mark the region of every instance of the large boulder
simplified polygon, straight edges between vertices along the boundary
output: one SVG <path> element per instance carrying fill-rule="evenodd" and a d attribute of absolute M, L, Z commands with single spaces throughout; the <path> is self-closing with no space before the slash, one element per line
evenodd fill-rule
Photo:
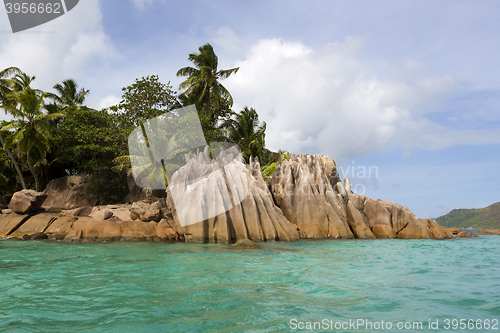
<path fill-rule="evenodd" d="M 141 221 L 113 221 L 108 220 L 104 221 L 94 221 L 84 229 L 75 228 L 65 237 L 65 241 L 74 242 L 82 241 L 84 242 L 95 241 L 99 242 L 116 241 L 175 241 L 179 239 L 179 235 L 171 228 L 167 225 L 160 225 L 155 222 L 145 223 Z"/>
<path fill-rule="evenodd" d="M 470 233 L 466 231 L 463 231 L 459 233 L 455 236 L 458 238 L 462 238 L 463 236 L 463 238 L 474 237 L 478 237 L 477 234 L 473 233 Z"/>
<path fill-rule="evenodd" d="M 167 195 L 167 200 L 173 214 L 174 222 L 182 227 L 186 241 L 191 242 L 205 242 L 232 243 L 238 240 L 247 239 L 254 241 L 269 241 L 280 240 L 291 241 L 299 238 L 296 227 L 285 218 L 281 210 L 275 204 L 271 194 L 262 177 L 259 162 L 252 159 L 250 165 L 245 165 L 237 148 L 233 147 L 226 150 L 221 149 L 217 151 L 215 160 L 210 159 L 207 147 L 204 151 L 186 156 L 186 165 L 179 169 L 171 178 Z"/>
<path fill-rule="evenodd" d="M 347 191 L 339 180 L 335 162 L 327 156 L 315 155 L 298 155 L 290 154 L 289 159 L 282 162 L 270 178 L 269 182 L 275 202 L 281 209 L 285 217 L 297 227 L 301 238 L 353 238 L 354 236 L 348 221 L 346 201 L 348 197 Z"/>
<path fill-rule="evenodd" d="M 146 200 L 143 201 L 135 202 L 131 206 L 129 215 L 131 220 L 135 220 L 140 219 L 141 221 L 148 222 L 152 221 L 159 222 L 161 219 L 161 205 L 160 201 L 155 201 L 153 202 Z"/>
<path fill-rule="evenodd" d="M 87 190 L 88 184 L 90 180 L 90 177 L 83 175 L 77 175 L 73 176 L 67 176 L 60 178 L 51 180 L 43 192 L 48 196 L 42 207 L 48 210 L 53 209 L 65 209 L 69 210 L 81 207 L 93 206 L 97 203 L 94 195 Z"/>
<path fill-rule="evenodd" d="M 15 192 L 9 204 L 9 208 L 14 212 L 18 214 L 25 214 L 37 211 L 41 208 L 43 204 L 47 197 L 47 194 L 41 192 L 37 192 L 33 190 L 23 190 L 18 192 Z"/>

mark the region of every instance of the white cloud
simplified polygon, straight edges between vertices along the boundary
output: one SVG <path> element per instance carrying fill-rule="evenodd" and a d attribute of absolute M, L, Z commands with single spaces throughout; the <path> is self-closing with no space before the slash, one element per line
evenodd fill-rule
<path fill-rule="evenodd" d="M 50 22 L 26 31 L 14 34 L 10 33 L 0 34 L 0 63 L 3 68 L 10 66 L 16 66 L 28 74 L 38 77 L 33 86 L 46 90 L 50 90 L 54 84 L 68 78 L 80 78 L 84 72 L 88 71 L 93 60 L 106 60 L 116 56 L 102 25 L 102 15 L 99 0 L 83 0 L 70 12 Z M 8 30 L 8 23 L 3 23 L 0 28 Z"/>
<path fill-rule="evenodd" d="M 110 107 L 111 106 L 119 104 L 121 100 L 120 98 L 113 95 L 109 95 L 99 100 L 99 101 L 97 104 L 97 109 L 99 110 Z"/>
<path fill-rule="evenodd" d="M 242 46 L 242 42 L 236 34 L 234 30 L 226 26 L 224 26 L 219 28 L 213 32 L 214 37 L 212 38 L 214 46 L 225 50 L 234 52 L 240 50 Z"/>
<path fill-rule="evenodd" d="M 152 4 L 154 0 L 132 0 L 132 1 L 136 7 L 142 10 L 144 9 L 146 5 L 148 5 Z"/>
<path fill-rule="evenodd" d="M 363 39 L 358 37 L 347 37 L 344 42 L 329 44 L 320 49 L 312 49 L 299 42 L 289 42 L 277 39 L 264 39 L 252 46 L 245 60 L 236 63 L 240 68 L 239 72 L 224 82 L 238 104 L 236 110 L 246 105 L 254 107 L 267 124 L 266 145 L 273 150 L 281 149 L 297 152 L 323 153 L 339 160 L 345 160 L 376 152 L 388 147 L 415 148 L 433 150 L 460 144 L 500 143 L 499 131 L 452 131 L 428 119 L 430 113 L 442 110 L 443 104 L 451 95 L 458 83 L 452 75 L 431 75 L 424 65 L 414 60 L 408 60 L 400 65 L 388 64 L 394 75 L 387 71 L 383 79 L 375 75 L 376 70 L 358 59 L 358 54 L 363 45 Z"/>

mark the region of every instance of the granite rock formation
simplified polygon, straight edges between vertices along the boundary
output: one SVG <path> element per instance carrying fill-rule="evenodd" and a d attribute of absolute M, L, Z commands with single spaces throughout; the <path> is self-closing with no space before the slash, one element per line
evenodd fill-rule
<path fill-rule="evenodd" d="M 297 226 L 301 238 L 400 238 L 404 239 L 415 238 L 423 239 L 428 238 L 442 239 L 453 238 L 452 234 L 446 230 L 441 229 L 435 221 L 418 219 L 409 209 L 385 200 L 374 200 L 352 192 L 348 177 L 342 183 L 339 178 L 335 162 L 327 156 L 313 155 L 298 155 L 290 154 L 288 159 L 283 160 L 269 180 L 269 184 L 276 203 L 282 210 L 286 218 Z"/>
<path fill-rule="evenodd" d="M 165 199 L 148 199 L 136 202 L 131 205 L 86 206 L 64 210 L 59 214 L 50 213 L 30 214 L 41 206 L 42 198 L 47 194 L 30 191 L 22 191 L 15 194 L 11 203 L 14 213 L 4 210 L 0 217 L 0 238 L 64 240 L 70 242 L 103 241 L 174 241 L 228 243 L 244 243 L 280 240 L 291 241 L 299 239 L 352 238 L 446 239 L 461 231 L 441 227 L 434 220 L 417 218 L 409 209 L 386 200 L 372 199 L 352 192 L 349 178 L 340 181 L 334 160 L 326 156 L 290 154 L 287 159 L 280 162 L 274 173 L 266 182 L 262 177 L 259 160 L 251 158 L 249 164 L 245 164 L 237 147 L 211 152 L 217 157 L 211 158 L 208 147 L 202 151 L 186 156 L 186 164 L 171 176 Z M 73 207 L 66 201 L 61 204 L 51 203 L 49 207 Z"/>
<path fill-rule="evenodd" d="M 25 214 L 34 212 L 40 209 L 42 205 L 47 197 L 47 194 L 41 192 L 37 192 L 33 190 L 23 190 L 21 191 L 15 192 L 9 204 L 9 208 L 14 212 L 20 214 Z"/>
<path fill-rule="evenodd" d="M 51 180 L 47 185 L 44 191 L 47 197 L 42 207 L 48 210 L 53 209 L 73 209 L 88 206 L 93 206 L 97 203 L 92 193 L 89 193 L 87 189 L 90 178 L 87 176 L 76 175 L 74 176 L 67 176 Z"/>
<path fill-rule="evenodd" d="M 286 219 L 279 207 L 273 201 L 272 196 L 262 176 L 258 160 L 251 159 L 250 164 L 246 165 L 242 159 L 239 150 L 235 147 L 224 150 L 220 149 L 216 153 L 216 158 L 211 160 L 207 146 L 204 151 L 186 156 L 186 165 L 181 168 L 172 176 L 167 195 L 167 202 L 172 210 L 175 223 L 182 227 L 186 242 L 205 242 L 232 243 L 238 240 L 247 239 L 254 241 L 270 241 L 277 240 L 290 241 L 299 239 L 296 227 Z"/>

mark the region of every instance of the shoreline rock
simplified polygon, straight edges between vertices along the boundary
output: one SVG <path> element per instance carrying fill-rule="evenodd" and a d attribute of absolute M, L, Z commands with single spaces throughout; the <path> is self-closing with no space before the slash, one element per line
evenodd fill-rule
<path fill-rule="evenodd" d="M 252 157 L 249 164 L 245 164 L 236 148 L 217 151 L 216 158 L 210 159 L 208 147 L 202 151 L 186 156 L 186 164 L 173 175 L 166 192 L 166 199 L 144 200 L 126 204 L 90 207 L 84 199 L 79 207 L 62 210 L 58 213 L 49 212 L 33 215 L 36 205 L 30 204 L 40 195 L 46 197 L 46 193 L 17 192 L 13 197 L 14 202 L 22 202 L 24 206 L 19 212 L 31 212 L 31 214 L 0 214 L 0 238 L 63 240 L 67 242 L 152 241 L 176 241 L 231 244 L 246 240 L 254 242 L 273 241 L 292 241 L 302 239 L 351 238 L 374 239 L 388 238 L 399 239 L 451 239 L 462 230 L 440 227 L 435 220 L 418 218 L 408 208 L 386 200 L 372 199 L 352 192 L 349 178 L 340 181 L 335 162 L 327 156 L 315 155 L 290 155 L 278 165 L 275 171 L 267 181 L 263 180 L 258 159 Z M 500 234 L 500 230 L 480 234 Z M 50 202 L 51 207 L 59 205 Z"/>

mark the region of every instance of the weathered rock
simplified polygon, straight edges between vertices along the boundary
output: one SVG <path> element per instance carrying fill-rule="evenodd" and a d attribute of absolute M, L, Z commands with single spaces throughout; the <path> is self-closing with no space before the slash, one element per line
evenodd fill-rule
<path fill-rule="evenodd" d="M 414 216 L 408 208 L 404 208 L 402 211 L 401 220 L 398 224 L 405 226 L 398 232 L 397 231 L 398 238 L 403 239 L 422 239 L 433 238 L 428 228 L 423 222 L 424 220 L 418 218 Z"/>
<path fill-rule="evenodd" d="M 458 234 L 458 233 L 462 232 L 462 228 L 449 228 L 441 226 L 440 227 L 444 233 L 445 232 L 447 234 L 451 234 L 452 236 Z M 450 237 L 452 238 L 454 237 Z"/>
<path fill-rule="evenodd" d="M 377 224 L 372 227 L 372 231 L 376 238 L 397 238 L 396 234 L 390 225 L 387 225 Z"/>
<path fill-rule="evenodd" d="M 486 230 L 481 230 L 476 233 L 478 235 L 500 235 L 500 229 L 490 229 Z"/>
<path fill-rule="evenodd" d="M 248 239 L 242 239 L 240 240 L 239 240 L 234 244 L 230 247 L 233 249 L 255 249 L 259 248 L 259 245 Z"/>
<path fill-rule="evenodd" d="M 79 229 L 72 229 L 69 234 L 68 234 L 64 237 L 64 241 L 73 243 L 74 242 L 81 242 L 81 241 L 83 238 L 83 231 Z"/>
<path fill-rule="evenodd" d="M 45 234 L 46 233 L 50 239 L 55 239 L 59 240 L 62 239 L 72 231 L 72 227 L 74 222 L 78 220 L 78 218 L 73 216 L 62 216 L 57 219 L 51 223 L 49 227 L 45 230 Z"/>
<path fill-rule="evenodd" d="M 458 237 L 478 237 L 477 234 L 473 233 L 470 233 L 466 231 L 463 231 L 459 233 L 455 236 Z"/>
<path fill-rule="evenodd" d="M 93 220 L 100 221 L 106 220 L 111 218 L 113 217 L 113 213 L 110 210 L 106 209 L 101 209 L 103 210 L 99 210 L 93 213 L 91 213 L 91 215 L 93 218 Z"/>
<path fill-rule="evenodd" d="M 100 242 L 105 241 L 142 241 L 146 240 L 163 241 L 174 241 L 179 238 L 177 233 L 172 228 L 163 226 L 158 226 L 156 222 L 145 223 L 140 221 L 108 221 L 96 221 L 91 223 L 87 228 L 77 231 L 73 231 L 66 236 L 65 240 L 74 241 L 96 241 Z"/>
<path fill-rule="evenodd" d="M 42 205 L 47 197 L 47 194 L 41 192 L 37 192 L 33 190 L 23 190 L 21 191 L 15 192 L 9 204 L 9 208 L 16 213 L 21 214 L 25 214 L 33 212 L 39 210 Z"/>
<path fill-rule="evenodd" d="M 161 205 L 158 201 L 154 202 L 150 202 L 145 200 L 145 201 L 134 202 L 131 207 L 130 212 L 130 219 L 135 220 L 139 219 L 142 221 L 147 222 L 152 221 L 159 222 L 161 218 Z"/>
<path fill-rule="evenodd" d="M 30 216 L 28 215 L 9 214 L 7 215 L 0 215 L 0 237 L 6 237 L 8 236 L 22 225 L 26 221 L 27 221 Z"/>
<path fill-rule="evenodd" d="M 345 202 L 340 202 L 332 184 L 335 184 L 342 200 L 346 200 L 348 196 L 343 185 L 339 181 L 335 163 L 330 157 L 315 155 L 298 155 L 290 154 L 289 160 L 284 160 L 269 179 L 269 183 L 276 203 L 281 209 L 285 217 L 299 228 L 300 238 L 354 238 L 348 224 Z"/>
<path fill-rule="evenodd" d="M 376 225 L 384 225 L 391 226 L 391 214 L 387 208 L 382 204 L 380 199 L 375 200 L 368 198 L 364 204 L 364 208 L 363 210 L 367 218 L 368 225 L 372 228 Z"/>
<path fill-rule="evenodd" d="M 86 207 L 81 207 L 70 210 L 65 210 L 61 211 L 62 216 L 63 215 L 72 216 L 89 216 L 89 215 L 92 211 L 92 207 L 88 206 L 84 206 Z"/>
<path fill-rule="evenodd" d="M 3 209 L 1 210 L 2 214 L 11 214 L 14 212 L 10 209 Z"/>
<path fill-rule="evenodd" d="M 442 229 L 436 221 L 429 218 L 429 219 L 425 220 L 421 220 L 424 225 L 426 225 L 430 233 L 432 238 L 437 239 L 445 239 L 454 238 L 453 234 L 452 234 L 446 230 Z"/>
<path fill-rule="evenodd" d="M 48 210 L 57 209 L 66 209 L 68 210 L 81 207 L 94 206 L 96 202 L 96 200 L 93 195 L 87 189 L 90 178 L 87 176 L 76 175 L 78 176 L 68 176 L 51 180 L 43 192 L 48 195 L 42 207 Z"/>
<path fill-rule="evenodd" d="M 254 241 L 295 240 L 299 238 L 296 227 L 286 219 L 280 209 L 276 206 L 260 172 L 260 166 L 257 160 L 252 160 L 249 166 L 245 166 L 237 149 L 218 150 L 216 160 L 211 161 L 204 152 L 187 156 L 187 164 L 176 172 L 172 177 L 167 196 L 168 204 L 172 211 L 175 223 L 180 225 L 183 229 L 186 241 L 191 242 L 207 242 L 230 243 L 242 239 L 250 239 Z"/>
<path fill-rule="evenodd" d="M 366 222 L 366 218 L 362 215 L 360 211 L 355 208 L 351 201 L 348 201 L 347 206 L 347 210 L 348 222 L 356 238 L 372 239 L 376 238 L 369 227 Z"/>
<path fill-rule="evenodd" d="M 55 214 L 49 213 L 42 213 L 31 217 L 9 235 L 16 237 L 21 237 L 24 235 L 32 235 L 32 234 L 44 232 L 50 225 L 53 222 L 60 216 Z"/>
<path fill-rule="evenodd" d="M 30 237 L 31 240 L 43 240 L 48 239 L 48 237 L 45 233 L 41 232 L 38 232 L 33 234 Z"/>

